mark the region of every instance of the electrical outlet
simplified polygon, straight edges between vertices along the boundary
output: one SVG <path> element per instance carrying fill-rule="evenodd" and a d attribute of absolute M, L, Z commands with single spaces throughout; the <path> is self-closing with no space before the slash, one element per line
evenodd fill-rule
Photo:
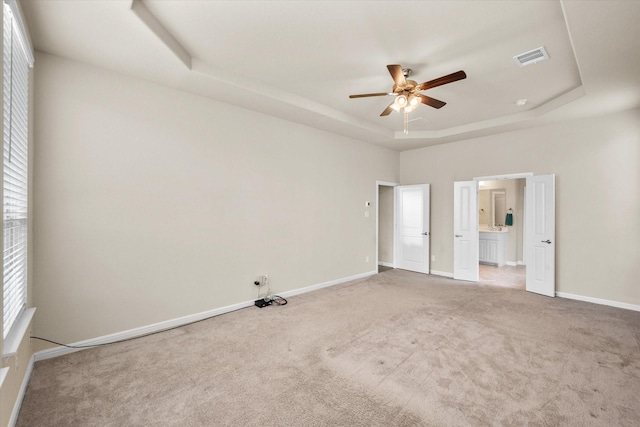
<path fill-rule="evenodd" d="M 262 283 L 263 285 L 267 285 L 268 283 L 268 275 L 266 274 L 265 273 L 262 277 Z"/>
<path fill-rule="evenodd" d="M 435 255 L 431 255 L 431 261 L 434 262 L 435 262 L 436 258 Z"/>
<path fill-rule="evenodd" d="M 369 258 L 367 255 L 365 258 L 365 262 L 368 263 L 369 262 Z"/>

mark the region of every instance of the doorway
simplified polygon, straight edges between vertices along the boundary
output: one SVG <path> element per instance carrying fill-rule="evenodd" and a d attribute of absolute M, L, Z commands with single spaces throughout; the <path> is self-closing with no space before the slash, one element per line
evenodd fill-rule
<path fill-rule="evenodd" d="M 478 220 L 479 242 L 479 283 L 525 290 L 526 285 L 526 265 L 524 255 L 525 211 L 524 207 L 525 203 L 526 178 L 512 178 L 510 179 L 490 179 L 478 181 Z"/>
<path fill-rule="evenodd" d="M 430 184 L 402 185 L 396 183 L 377 181 L 376 186 L 376 265 L 378 273 L 390 268 L 397 268 L 426 274 L 430 273 Z"/>
<path fill-rule="evenodd" d="M 523 203 L 523 214 L 522 221 L 524 229 L 522 240 L 524 244 L 521 260 L 527 264 L 525 286 L 527 291 L 552 297 L 556 295 L 555 288 L 555 174 L 536 175 L 526 173 L 489 177 L 475 178 L 471 181 L 454 181 L 454 279 L 478 282 L 480 251 L 485 250 L 484 256 L 499 266 L 506 265 L 505 243 L 487 242 L 481 247 L 479 240 L 479 212 L 478 203 L 479 189 L 478 182 L 483 181 L 504 180 L 522 178 L 526 179 L 526 190 Z M 498 222 L 498 230 L 492 229 L 491 232 L 496 233 L 491 240 L 503 239 L 508 230 L 502 230 L 503 225 Z M 505 214 L 505 222 L 514 220 L 506 217 L 514 215 Z M 492 227 L 496 227 L 495 214 Z"/>
<path fill-rule="evenodd" d="M 394 188 L 400 184 L 396 183 L 381 181 L 377 181 L 376 186 L 376 207 L 377 211 L 376 220 L 376 267 L 378 272 L 389 270 L 394 268 L 394 233 L 395 213 Z"/>

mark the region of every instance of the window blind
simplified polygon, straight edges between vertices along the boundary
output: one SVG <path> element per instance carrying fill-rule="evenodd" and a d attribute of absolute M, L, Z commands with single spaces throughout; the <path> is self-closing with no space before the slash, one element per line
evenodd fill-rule
<path fill-rule="evenodd" d="M 3 17 L 3 116 L 4 123 L 3 142 L 3 280 L 3 340 L 7 336 L 12 326 L 26 305 L 27 289 L 27 240 L 28 190 L 28 90 L 29 60 L 21 39 L 20 29 L 14 20 L 10 7 L 4 4 Z"/>

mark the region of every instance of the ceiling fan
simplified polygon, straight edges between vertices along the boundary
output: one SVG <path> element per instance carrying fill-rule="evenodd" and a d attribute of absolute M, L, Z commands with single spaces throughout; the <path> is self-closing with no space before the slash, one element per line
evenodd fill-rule
<path fill-rule="evenodd" d="M 462 70 L 430 81 L 419 84 L 415 81 L 406 79 L 412 74 L 412 69 L 403 69 L 398 63 L 386 66 L 394 81 L 392 92 L 350 95 L 349 98 L 358 98 L 378 96 L 397 96 L 394 100 L 379 116 L 387 116 L 393 111 L 409 113 L 416 109 L 421 104 L 425 104 L 437 109 L 441 108 L 447 103 L 425 95 L 419 92 L 466 78 L 466 73 Z"/>

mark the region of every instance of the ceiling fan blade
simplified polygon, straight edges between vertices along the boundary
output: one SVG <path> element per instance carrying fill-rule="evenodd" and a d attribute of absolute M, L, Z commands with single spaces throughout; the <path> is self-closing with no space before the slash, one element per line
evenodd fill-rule
<path fill-rule="evenodd" d="M 466 73 L 462 70 L 433 80 L 418 85 L 417 89 L 421 91 L 446 84 L 461 80 L 466 78 Z"/>
<path fill-rule="evenodd" d="M 393 64 L 391 65 L 387 65 L 387 67 L 397 87 L 402 87 L 406 86 L 407 83 L 401 66 L 397 64 Z"/>
<path fill-rule="evenodd" d="M 446 102 L 433 98 L 427 96 L 422 94 L 416 94 L 422 99 L 422 103 L 430 106 L 434 108 L 439 109 L 446 105 Z"/>
<path fill-rule="evenodd" d="M 395 95 L 394 93 L 390 93 L 384 92 L 386 93 L 375 93 L 363 94 L 349 95 L 349 98 L 358 98 L 369 97 L 382 96 Z"/>
<path fill-rule="evenodd" d="M 383 116 L 387 116 L 394 110 L 390 107 L 394 104 L 392 102 L 380 115 L 381 117 Z"/>

